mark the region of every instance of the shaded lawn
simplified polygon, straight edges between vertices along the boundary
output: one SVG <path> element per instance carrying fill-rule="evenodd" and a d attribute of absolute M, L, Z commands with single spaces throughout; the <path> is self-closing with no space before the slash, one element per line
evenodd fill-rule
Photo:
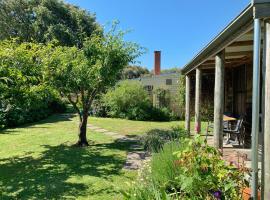
<path fill-rule="evenodd" d="M 184 128 L 186 122 L 182 121 L 162 122 L 156 122 L 136 121 L 123 119 L 107 118 L 103 118 L 91 117 L 88 123 L 101 128 L 107 129 L 107 130 L 119 133 L 126 135 L 132 135 L 143 134 L 153 129 L 170 129 L 173 127 L 179 126 L 183 128 Z M 202 134 L 205 134 L 207 123 L 203 122 L 202 123 Z M 194 122 L 191 122 L 191 130 L 194 130 Z"/>
<path fill-rule="evenodd" d="M 0 199 L 91 199 L 95 200 L 120 199 L 119 188 L 126 188 L 126 182 L 130 182 L 136 176 L 136 172 L 130 172 L 122 169 L 126 158 L 126 152 L 131 144 L 125 143 L 121 143 L 99 133 L 95 133 L 88 131 L 88 138 L 94 142 L 89 148 L 83 148 L 71 147 L 71 144 L 75 143 L 77 139 L 78 122 L 76 117 L 70 117 L 66 115 L 51 116 L 50 118 L 39 123 L 19 128 L 0 131 Z"/>

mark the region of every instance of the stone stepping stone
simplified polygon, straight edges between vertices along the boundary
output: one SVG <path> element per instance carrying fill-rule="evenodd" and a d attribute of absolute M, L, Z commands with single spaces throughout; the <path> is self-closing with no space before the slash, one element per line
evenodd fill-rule
<path fill-rule="evenodd" d="M 104 134 L 112 136 L 115 135 L 120 135 L 118 133 L 112 132 L 107 132 Z"/>
<path fill-rule="evenodd" d="M 107 130 L 105 129 L 100 129 L 102 128 L 98 129 L 95 129 L 96 132 L 103 133 L 107 132 Z"/>
<path fill-rule="evenodd" d="M 127 156 L 127 159 L 125 164 L 124 169 L 129 170 L 137 170 L 142 167 L 142 166 L 144 162 L 144 161 L 150 159 L 150 158 L 145 152 L 141 151 L 136 151 L 132 152 L 129 152 Z"/>
<path fill-rule="evenodd" d="M 123 168 L 127 170 L 136 170 L 140 169 L 143 165 L 144 161 L 148 160 L 150 159 L 150 155 L 149 155 L 144 151 L 141 150 L 141 146 L 138 144 L 134 144 L 129 147 L 133 150 L 127 154 L 126 162 Z M 86 126 L 90 129 L 95 131 L 99 133 L 102 133 L 111 137 L 118 140 L 118 142 L 134 142 L 138 143 L 139 141 L 138 137 L 134 137 L 130 136 L 130 137 L 106 130 L 92 125 L 91 125 Z"/>
<path fill-rule="evenodd" d="M 88 128 L 92 130 L 101 129 L 99 127 L 88 125 Z"/>

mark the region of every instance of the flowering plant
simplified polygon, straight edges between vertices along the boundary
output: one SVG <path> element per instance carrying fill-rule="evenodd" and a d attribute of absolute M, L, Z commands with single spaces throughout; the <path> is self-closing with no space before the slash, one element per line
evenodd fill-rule
<path fill-rule="evenodd" d="M 186 139 L 182 141 L 184 148 L 173 153 L 179 158 L 174 163 L 175 167 L 179 168 L 181 170 L 181 174 L 174 179 L 178 180 L 179 186 L 178 190 L 183 194 L 190 197 L 192 196 L 203 197 L 206 199 L 232 199 L 236 200 L 241 199 L 241 189 L 245 186 L 246 182 L 244 180 L 246 169 L 239 165 L 237 167 L 231 164 L 227 164 L 221 157 L 221 153 L 213 147 L 208 146 L 200 136 L 195 136 L 194 140 L 190 139 Z"/>

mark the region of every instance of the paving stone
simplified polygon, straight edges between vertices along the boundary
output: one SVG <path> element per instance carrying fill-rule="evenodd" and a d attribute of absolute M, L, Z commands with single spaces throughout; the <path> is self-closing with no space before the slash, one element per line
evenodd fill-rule
<path fill-rule="evenodd" d="M 150 157 L 146 152 L 141 150 L 141 146 L 139 144 L 135 144 L 130 146 L 131 151 L 127 154 L 126 162 L 123 168 L 129 170 L 137 170 L 141 167 L 142 167 L 144 161 L 150 158 Z M 105 129 L 91 125 L 88 125 L 88 128 L 102 134 L 107 135 L 113 138 L 118 140 L 118 142 L 129 142 L 138 143 L 139 141 L 138 137 L 134 137 L 122 135 L 118 133 L 109 131 Z"/>

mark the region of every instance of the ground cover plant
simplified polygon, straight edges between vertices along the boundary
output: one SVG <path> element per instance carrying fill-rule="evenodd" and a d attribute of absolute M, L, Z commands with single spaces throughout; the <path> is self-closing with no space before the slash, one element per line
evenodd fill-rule
<path fill-rule="evenodd" d="M 246 172 L 246 168 L 238 168 L 235 166 L 227 164 L 221 158 L 220 152 L 214 148 L 205 144 L 203 139 L 199 136 L 196 136 L 195 139 L 187 139 L 181 140 L 177 143 L 167 143 L 161 152 L 153 155 L 152 161 L 146 166 L 138 180 L 132 189 L 127 192 L 123 192 L 125 198 L 134 200 L 141 199 L 161 199 L 159 200 L 175 199 L 200 200 L 205 199 L 212 200 L 210 199 L 242 200 L 242 189 L 247 186 L 244 177 Z"/>

